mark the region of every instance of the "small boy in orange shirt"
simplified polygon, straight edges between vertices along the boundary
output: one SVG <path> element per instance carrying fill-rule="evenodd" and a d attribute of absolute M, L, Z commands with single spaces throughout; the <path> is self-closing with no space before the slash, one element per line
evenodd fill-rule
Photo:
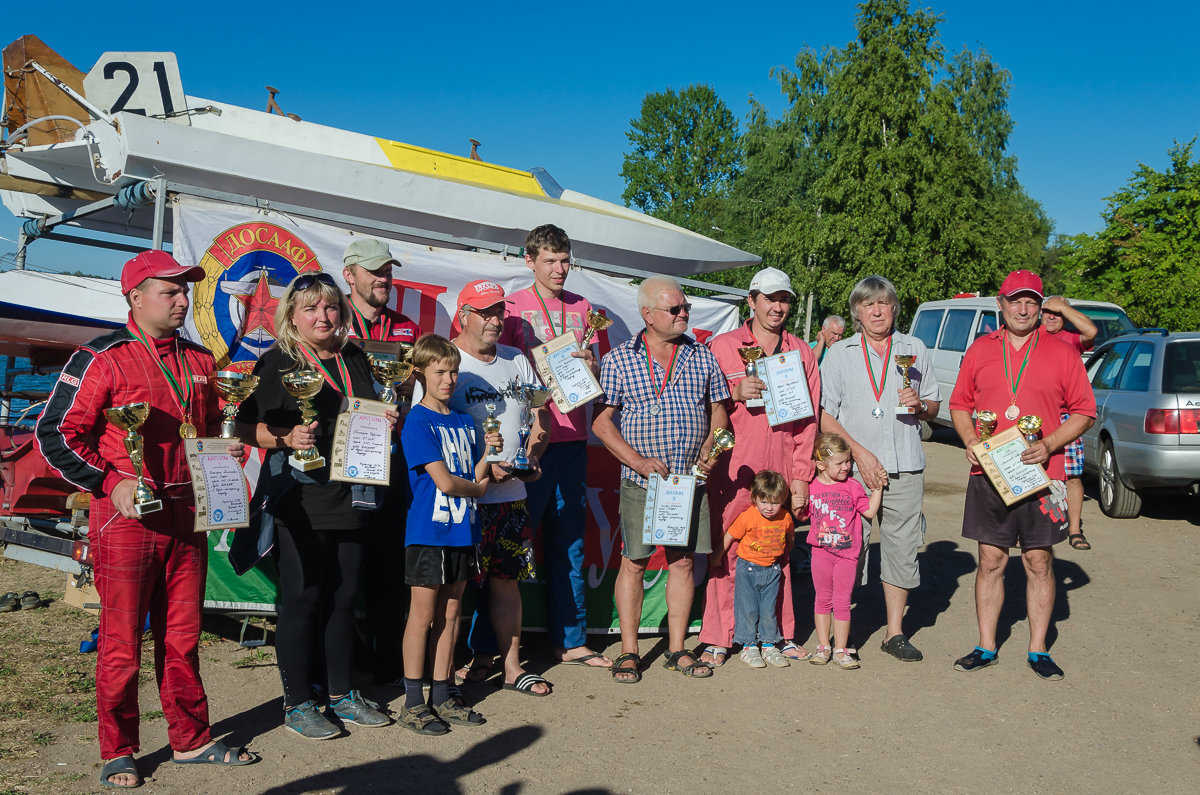
<path fill-rule="evenodd" d="M 765 668 L 768 663 L 776 667 L 789 667 L 788 658 L 777 648 L 781 638 L 776 617 L 783 566 L 788 565 L 789 554 L 794 542 L 794 524 L 790 511 L 785 508 L 788 498 L 787 483 L 779 473 L 765 469 L 754 477 L 751 490 L 752 505 L 737 517 L 724 536 L 724 550 L 728 550 L 735 540 L 739 541 L 735 579 L 735 623 L 734 642 L 744 645 L 738 657 L 751 668 Z"/>

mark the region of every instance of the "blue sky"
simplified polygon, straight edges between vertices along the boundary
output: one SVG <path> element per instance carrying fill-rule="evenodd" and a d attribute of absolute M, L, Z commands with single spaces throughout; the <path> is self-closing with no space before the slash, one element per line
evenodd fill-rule
<path fill-rule="evenodd" d="M 790 65 L 804 46 L 843 46 L 852 39 L 855 5 L 849 2 L 732 4 L 699 1 L 686 4 L 460 3 L 403 8 L 406 4 L 338 4 L 294 2 L 273 12 L 231 3 L 181 4 L 204 12 L 181 12 L 161 3 L 126 2 L 118 15 L 95 15 L 95 5 L 64 3 L 57 28 L 39 14 L 8 16 L 3 43 L 32 32 L 85 72 L 104 51 L 174 51 L 178 58 L 184 89 L 188 94 L 251 108 L 265 108 L 265 83 L 279 88 L 282 108 L 315 122 L 465 155 L 469 137 L 480 139 L 483 159 L 519 168 L 544 166 L 563 186 L 620 204 L 625 134 L 646 93 L 708 82 L 740 118 L 752 94 L 777 115 L 784 103 L 769 73 L 773 66 Z M 1171 144 L 1200 134 L 1200 74 L 1193 56 L 1200 4 L 1146 1 L 1139 3 L 929 2 L 945 19 L 938 30 L 945 50 L 982 49 L 1011 74 L 1010 111 L 1017 125 L 1009 149 L 1018 158 L 1020 179 L 1064 234 L 1098 231 L 1105 197 L 1124 185 L 1139 162 L 1162 169 Z M 30 264 L 115 274 L 123 256 L 42 241 L 29 248 Z M 0 209 L 0 236 L 16 239 L 18 222 Z M 16 247 L 0 240 L 0 255 Z"/>

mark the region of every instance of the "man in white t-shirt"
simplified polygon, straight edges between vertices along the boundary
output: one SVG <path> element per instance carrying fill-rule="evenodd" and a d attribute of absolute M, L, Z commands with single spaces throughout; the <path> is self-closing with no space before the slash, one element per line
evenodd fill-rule
<path fill-rule="evenodd" d="M 519 581 L 533 579 L 532 530 L 526 505 L 525 481 L 540 477 L 538 457 L 548 438 L 544 408 L 533 409 L 532 427 L 526 447 L 530 462 L 530 474 L 515 477 L 505 463 L 493 464 L 494 481 L 477 504 L 481 532 L 482 580 L 487 590 L 481 590 L 468 641 L 475 657 L 463 677 L 468 681 L 481 681 L 489 677 L 496 652 L 502 657 L 504 689 L 536 696 L 549 695 L 551 688 L 546 679 L 524 670 L 520 663 L 519 644 L 522 616 Z M 493 404 L 504 442 L 500 455 L 508 463 L 517 455 L 524 407 L 511 388 L 512 383 L 539 384 L 531 363 L 519 349 L 497 343 L 503 328 L 506 310 L 504 290 L 493 281 L 481 280 L 468 283 L 459 294 L 456 318 L 461 331 L 452 341 L 462 352 L 457 386 L 449 402 L 450 408 L 471 415 L 480 434 Z"/>

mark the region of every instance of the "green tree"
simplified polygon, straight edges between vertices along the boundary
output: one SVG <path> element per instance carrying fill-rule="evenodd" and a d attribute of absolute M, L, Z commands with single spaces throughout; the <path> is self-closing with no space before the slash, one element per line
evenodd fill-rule
<path fill-rule="evenodd" d="M 1169 151 L 1170 166 L 1162 173 L 1140 163 L 1125 187 L 1106 198 L 1105 228 L 1094 236 L 1079 235 L 1066 241 L 1056 267 L 1067 294 L 1120 303 L 1137 325 L 1192 331 L 1200 329 L 1200 163 L 1191 159 L 1195 138 L 1183 145 L 1176 143 Z"/>
<path fill-rule="evenodd" d="M 633 150 L 625 154 L 621 174 L 627 184 L 622 197 L 627 205 L 674 224 L 707 234 L 711 231 L 721 198 L 725 196 L 740 170 L 740 139 L 737 120 L 711 86 L 694 84 L 677 93 L 672 89 L 647 95 L 643 100 L 640 117 L 631 120 L 631 129 L 626 134 Z"/>

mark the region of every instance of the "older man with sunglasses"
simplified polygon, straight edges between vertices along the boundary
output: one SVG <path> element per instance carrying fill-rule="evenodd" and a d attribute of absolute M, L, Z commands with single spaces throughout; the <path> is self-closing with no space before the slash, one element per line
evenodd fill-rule
<path fill-rule="evenodd" d="M 602 396 L 597 402 L 592 428 L 597 436 L 622 465 L 620 512 L 623 549 L 615 590 L 623 653 L 615 660 L 612 675 L 619 683 L 636 683 L 642 679 L 638 642 L 643 602 L 645 569 L 655 546 L 642 542 L 644 511 L 650 475 L 690 474 L 692 466 L 711 448 L 714 429 L 729 426 L 725 405 L 730 393 L 714 354 L 686 334 L 691 310 L 677 281 L 665 275 L 647 278 L 638 288 L 638 301 L 645 329 L 633 338 L 617 346 L 604 357 L 601 367 Z M 694 500 L 688 543 L 684 546 L 663 546 L 668 568 L 666 589 L 668 640 L 665 667 L 699 679 L 713 675 L 711 667 L 693 656 L 684 646 L 694 598 L 693 553 L 712 551 L 707 495 L 702 485 Z M 700 468 L 707 474 L 713 465 L 705 459 Z"/>

